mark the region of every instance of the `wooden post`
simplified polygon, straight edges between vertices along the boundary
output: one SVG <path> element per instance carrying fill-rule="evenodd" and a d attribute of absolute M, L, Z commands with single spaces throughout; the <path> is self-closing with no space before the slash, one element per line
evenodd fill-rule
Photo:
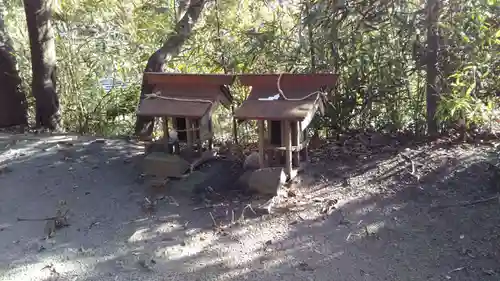
<path fill-rule="evenodd" d="M 264 155 L 265 143 L 265 137 L 264 120 L 260 120 L 258 121 L 259 147 L 259 164 L 260 168 L 265 168 L 265 159 Z"/>
<path fill-rule="evenodd" d="M 283 121 L 282 123 L 284 128 L 285 144 L 286 148 L 285 167 L 285 172 L 291 179 L 292 175 L 292 151 L 291 147 L 292 145 L 291 126 L 291 122 L 287 121 Z"/>
<path fill-rule="evenodd" d="M 268 149 L 265 153 L 265 154 L 267 158 L 266 164 L 269 166 L 274 166 L 275 164 L 275 157 L 276 153 L 274 149 Z M 273 142 L 273 129 L 272 122 L 271 120 L 267 120 L 267 142 L 272 148 Z"/>
<path fill-rule="evenodd" d="M 301 144 L 301 136 L 300 138 L 301 133 L 300 126 L 300 122 L 294 122 L 293 125 L 296 129 L 295 131 L 295 135 L 293 136 L 296 147 L 295 151 L 293 153 L 293 162 L 296 163 L 297 167 L 300 167 L 300 150 L 298 149 Z"/>
<path fill-rule="evenodd" d="M 168 118 L 169 117 L 165 116 L 163 118 L 162 116 L 163 124 L 163 142 L 165 150 L 165 152 L 169 152 L 170 151 L 169 144 L 169 133 L 168 122 Z"/>
<path fill-rule="evenodd" d="M 305 147 L 303 148 L 304 152 L 304 161 L 308 162 L 309 160 L 308 148 L 308 144 L 309 142 L 307 140 Z M 307 133 L 302 130 L 302 124 L 300 121 L 300 126 L 299 126 L 301 130 L 301 141 L 306 141 L 308 138 L 306 134 Z"/>
<path fill-rule="evenodd" d="M 193 146 L 193 135 L 191 119 L 190 118 L 186 118 L 186 132 L 187 146 L 189 150 L 191 150 Z"/>

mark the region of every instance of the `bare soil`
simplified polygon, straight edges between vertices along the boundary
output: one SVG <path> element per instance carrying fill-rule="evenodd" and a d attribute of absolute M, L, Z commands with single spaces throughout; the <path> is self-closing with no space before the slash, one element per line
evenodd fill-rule
<path fill-rule="evenodd" d="M 97 140 L 89 137 L 0 134 L 0 280 L 226 280 L 290 280 L 392 280 L 396 281 L 413 280 L 500 280 L 500 201 L 497 196 L 500 191 L 500 172 L 494 165 L 498 163 L 498 152 L 491 146 L 466 144 L 452 145 L 444 141 L 417 145 L 389 139 L 377 143 L 371 139 L 368 144 L 361 139 L 329 143 L 312 155 L 312 164 L 287 190 L 287 197 L 281 199 L 272 214 L 255 215 L 247 208 L 242 218 L 243 199 L 237 196 L 220 198 L 225 203 L 209 208 L 197 208 L 190 197 L 172 190 L 174 185 L 153 189 L 140 178 L 140 162 L 143 148 L 122 140 Z M 57 230 L 52 238 L 44 239 L 47 221 L 18 221 L 18 218 L 42 218 L 54 216 L 61 200 L 69 207 L 68 226 Z M 156 203 L 154 209 L 145 208 L 145 197 Z"/>

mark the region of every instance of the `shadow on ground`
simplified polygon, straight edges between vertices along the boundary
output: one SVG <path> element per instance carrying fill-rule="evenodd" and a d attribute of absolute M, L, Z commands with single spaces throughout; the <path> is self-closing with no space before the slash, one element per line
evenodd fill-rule
<path fill-rule="evenodd" d="M 140 149 L 126 142 L 109 140 L 98 142 L 90 138 L 73 140 L 50 138 L 13 142 L 11 137 L 0 139 L 6 147 L 0 151 L 0 165 L 5 165 L 0 176 L 0 249 L 2 253 L 0 260 L 0 280 L 285 280 L 500 280 L 500 203 L 498 199 L 481 202 L 498 194 L 498 178 L 491 166 L 491 157 L 484 148 L 470 147 L 441 147 L 433 146 L 402 148 L 379 157 L 375 154 L 344 164 L 345 169 L 332 170 L 341 165 L 330 155 L 317 156 L 316 162 L 295 189 L 295 196 L 287 198 L 288 211 L 246 219 L 222 229 L 213 229 L 209 212 L 222 214 L 215 219 L 228 221 L 224 210 L 194 210 L 190 198 L 170 195 L 169 191 L 159 203 L 154 215 L 145 214 L 140 205 L 148 189 L 137 180 Z M 17 222 L 16 217 L 43 217 L 52 215 L 59 200 L 66 200 L 71 208 L 71 226 L 60 230 L 50 240 L 42 240 L 44 222 Z M 339 201 L 335 208 L 322 212 L 329 199 Z M 402 151 L 412 156 L 410 162 L 396 155 Z"/>

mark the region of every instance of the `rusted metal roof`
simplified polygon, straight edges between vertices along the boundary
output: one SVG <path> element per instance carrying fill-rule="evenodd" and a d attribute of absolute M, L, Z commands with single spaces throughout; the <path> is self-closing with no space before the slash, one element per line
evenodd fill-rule
<path fill-rule="evenodd" d="M 302 121 L 311 117 L 318 109 L 323 111 L 323 99 L 319 91 L 323 88 L 330 88 L 335 85 L 338 75 L 334 74 L 282 74 L 280 79 L 280 74 L 251 74 L 238 76 L 241 84 L 253 87 L 247 100 L 235 111 L 235 118 L 242 120 L 279 120 Z M 278 78 L 280 87 L 287 99 L 278 94 Z M 274 100 L 259 100 L 278 95 L 280 99 Z"/>
<path fill-rule="evenodd" d="M 208 113 L 214 105 L 222 104 L 229 107 L 232 102 L 232 97 L 226 85 L 231 85 L 234 80 L 234 75 L 200 74 L 155 73 L 145 73 L 145 77 L 148 84 L 154 85 L 154 93 L 160 97 L 152 97 L 142 100 L 138 110 L 138 115 L 152 116 L 191 117 L 201 117 Z"/>

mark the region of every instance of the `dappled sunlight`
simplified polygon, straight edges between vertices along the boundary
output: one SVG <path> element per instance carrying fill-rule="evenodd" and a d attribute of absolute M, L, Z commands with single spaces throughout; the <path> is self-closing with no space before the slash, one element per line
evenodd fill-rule
<path fill-rule="evenodd" d="M 3 195 L 33 202 L 21 208 L 10 200 L 3 199 L 1 209 L 14 214 L 14 218 L 6 216 L 0 221 L 4 238 L 17 241 L 2 241 L 2 247 L 10 254 L 2 256 L 2 263 L 6 264 L 1 280 L 48 280 L 50 270 L 40 268 L 50 265 L 64 278 L 71 280 L 149 280 L 161 277 L 166 280 L 222 280 L 226 281 L 249 280 L 328 280 L 333 276 L 340 280 L 396 280 L 400 276 L 407 276 L 412 280 L 421 280 L 419 269 L 436 278 L 443 274 L 432 265 L 440 262 L 450 270 L 457 268 L 456 259 L 448 259 L 455 247 L 465 247 L 465 256 L 472 255 L 476 258 L 471 263 L 476 267 L 495 268 L 493 259 L 475 252 L 487 251 L 495 258 L 497 240 L 491 227 L 471 226 L 474 221 L 488 222 L 497 218 L 493 215 L 475 210 L 488 210 L 492 206 L 483 205 L 472 208 L 457 208 L 436 213 L 429 211 L 429 201 L 438 204 L 448 199 L 487 191 L 477 183 L 486 176 L 480 167 L 457 167 L 449 171 L 436 165 L 422 170 L 422 189 L 416 187 L 416 182 L 405 182 L 399 179 L 408 169 L 404 162 L 390 161 L 394 167 L 403 167 L 402 171 L 376 184 L 369 180 L 384 173 L 383 169 L 370 166 L 366 173 L 349 172 L 350 184 L 342 184 L 342 173 L 318 179 L 314 172 L 305 174 L 293 188 L 294 193 L 280 200 L 274 213 L 252 216 L 249 209 L 244 220 L 237 211 L 234 223 L 228 217 L 215 219 L 222 227 L 213 229 L 208 209 L 194 211 L 190 199 L 176 194 L 176 204 L 170 204 L 173 194 L 163 193 L 154 214 L 142 213 L 140 203 L 147 194 L 145 186 L 134 182 L 133 176 L 118 176 L 127 168 L 127 173 L 136 170 L 121 161 L 124 157 L 123 148 L 129 156 L 132 150 L 128 147 L 117 149 L 107 141 L 96 146 L 91 140 L 84 148 L 95 147 L 97 152 L 82 156 L 83 162 L 108 168 L 90 169 L 71 161 L 56 161 L 49 155 L 24 160 L 24 165 L 43 162 L 55 166 L 45 170 L 35 178 L 38 183 L 44 175 L 47 187 L 54 190 L 51 194 L 37 193 L 17 194 L 18 188 L 9 187 Z M 62 198 L 70 203 L 72 208 L 71 225 L 57 232 L 54 238 L 44 241 L 40 239 L 43 234 L 43 222 L 15 222 L 15 216 L 39 217 L 53 214 L 54 207 L 45 208 L 43 204 L 49 201 L 53 204 Z M 76 188 L 63 184 L 52 186 L 49 175 L 71 182 L 85 175 Z M 0 185 L 19 181 L 22 170 L 14 167 L 15 172 L 0 178 Z M 26 190 L 35 185 L 24 178 Z M 75 142 L 71 149 L 76 152 L 82 148 Z M 468 241 L 484 241 L 477 245 L 463 244 Z M 489 237 L 476 229 L 488 229 Z M 470 174 L 465 181 L 456 179 Z M 449 229 L 455 229 L 453 236 L 448 235 Z M 437 157 L 432 163 L 442 163 Z M 107 161 L 117 162 L 108 166 Z M 333 207 L 325 207 L 334 201 Z M 68 167 L 75 168 L 68 173 Z"/>
<path fill-rule="evenodd" d="M 70 277 L 81 276 L 85 275 L 87 271 L 91 270 L 93 265 L 94 265 L 105 260 L 105 258 L 100 259 L 92 258 L 83 258 L 61 261 L 60 257 L 52 256 L 48 256 L 33 263 L 27 263 L 24 261 L 21 263 L 14 262 L 10 264 L 10 268 L 7 275 L 2 276 L 11 280 L 44 280 L 50 277 L 63 277 L 61 276 Z"/>
<path fill-rule="evenodd" d="M 131 243 L 139 242 L 145 240 L 150 239 L 153 237 L 151 233 L 149 232 L 147 228 L 143 228 L 136 230 L 132 235 L 127 241 Z"/>

